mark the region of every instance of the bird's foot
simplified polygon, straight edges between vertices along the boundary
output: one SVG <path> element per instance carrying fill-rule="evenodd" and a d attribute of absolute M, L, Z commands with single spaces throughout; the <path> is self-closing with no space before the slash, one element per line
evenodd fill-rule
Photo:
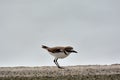
<path fill-rule="evenodd" d="M 62 67 L 58 66 L 59 69 L 65 69 Z"/>

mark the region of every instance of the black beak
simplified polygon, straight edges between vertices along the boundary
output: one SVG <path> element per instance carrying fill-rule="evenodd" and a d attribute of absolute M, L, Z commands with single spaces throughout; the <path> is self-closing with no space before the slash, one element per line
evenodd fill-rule
<path fill-rule="evenodd" d="M 77 51 L 73 50 L 70 52 L 77 53 L 79 53 Z"/>

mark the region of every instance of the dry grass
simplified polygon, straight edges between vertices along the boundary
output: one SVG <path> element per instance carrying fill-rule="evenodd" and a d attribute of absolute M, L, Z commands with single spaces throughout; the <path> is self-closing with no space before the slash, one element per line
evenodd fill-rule
<path fill-rule="evenodd" d="M 47 67 L 49 66 L 37 67 L 0 67 L 0 80 L 48 80 L 46 79 L 53 80 L 69 80 L 67 79 L 72 80 L 79 80 L 77 79 L 82 80 L 120 80 L 120 65 L 116 64 L 112 65 L 85 65 L 71 66 L 67 66 L 63 68 L 65 69 L 59 69 L 55 66 Z"/>

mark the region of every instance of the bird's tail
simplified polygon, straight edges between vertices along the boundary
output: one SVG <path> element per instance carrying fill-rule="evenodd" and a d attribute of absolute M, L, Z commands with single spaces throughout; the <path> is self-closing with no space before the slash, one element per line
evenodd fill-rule
<path fill-rule="evenodd" d="M 45 49 L 50 48 L 44 45 L 42 45 L 42 49 L 43 48 Z"/>

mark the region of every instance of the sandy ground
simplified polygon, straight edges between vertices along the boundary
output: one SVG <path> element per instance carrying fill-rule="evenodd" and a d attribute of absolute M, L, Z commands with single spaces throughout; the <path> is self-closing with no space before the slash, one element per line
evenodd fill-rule
<path fill-rule="evenodd" d="M 49 77 L 60 76 L 64 76 L 71 75 L 69 76 L 80 75 L 107 75 L 116 74 L 120 74 L 120 64 L 116 64 L 112 65 L 85 65 L 69 66 L 64 66 L 64 69 L 59 69 L 55 66 L 50 66 L 34 67 L 0 67 L 0 77 L 17 77 L 15 76 L 24 77 L 47 77 L 45 76 Z"/>

